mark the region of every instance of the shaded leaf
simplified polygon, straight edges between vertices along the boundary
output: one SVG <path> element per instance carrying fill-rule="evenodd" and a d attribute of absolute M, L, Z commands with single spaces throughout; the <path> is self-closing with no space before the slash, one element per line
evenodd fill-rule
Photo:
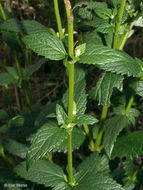
<path fill-rule="evenodd" d="M 116 156 L 120 158 L 125 157 L 129 158 L 130 159 L 136 158 L 137 157 L 143 154 L 143 140 L 142 142 L 143 136 L 143 131 L 135 131 L 137 132 L 133 132 L 117 139 L 117 142 L 116 142 L 112 152 L 111 158 L 115 158 Z"/>
<path fill-rule="evenodd" d="M 124 128 L 128 125 L 128 121 L 126 117 L 127 116 L 119 115 L 117 116 L 115 116 L 109 119 L 105 122 L 106 128 L 103 140 L 103 145 L 108 156 L 110 157 L 114 146 L 114 144 L 116 141 L 117 137 L 119 134 L 123 129 Z"/>
<path fill-rule="evenodd" d="M 44 160 L 38 160 L 27 172 L 26 166 L 26 162 L 23 162 L 16 166 L 15 171 L 19 176 L 25 179 L 39 184 L 43 184 L 47 187 L 52 186 L 50 187 L 54 187 L 56 186 L 60 183 L 64 182 L 64 173 L 62 169 L 62 168 L 55 164 L 48 162 L 50 161 Z"/>
<path fill-rule="evenodd" d="M 0 86 L 6 86 L 10 84 L 15 82 L 14 78 L 8 73 L 4 72 L 6 73 L 0 73 Z"/>
<path fill-rule="evenodd" d="M 15 155 L 19 157 L 24 158 L 26 157 L 26 154 L 28 150 L 28 147 L 21 143 L 12 139 L 8 138 L 4 138 L 3 140 L 2 138 L 2 144 L 5 150 L 6 150 L 11 154 Z"/>
<path fill-rule="evenodd" d="M 29 149 L 27 159 L 28 157 L 28 165 L 29 167 L 36 161 L 41 158 L 48 152 L 52 151 L 55 147 L 60 145 L 67 137 L 66 132 L 64 129 L 59 128 L 57 124 L 54 122 L 50 121 L 46 123 L 38 130 L 38 131 L 35 136 L 33 140 L 32 139 L 32 144 Z"/>
<path fill-rule="evenodd" d="M 123 88 L 123 78 L 124 80 L 123 76 L 110 73 L 103 73 L 102 77 L 99 80 L 94 88 L 92 88 L 91 92 L 90 90 L 90 95 L 93 99 L 98 101 L 99 105 L 108 106 L 110 105 L 110 100 L 112 93 L 114 87 L 120 90 L 121 92 Z"/>

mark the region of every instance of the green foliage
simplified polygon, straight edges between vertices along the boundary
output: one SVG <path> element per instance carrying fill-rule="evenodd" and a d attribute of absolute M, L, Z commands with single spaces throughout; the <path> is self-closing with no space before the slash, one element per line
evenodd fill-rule
<path fill-rule="evenodd" d="M 134 59 L 124 52 L 122 51 L 112 49 L 105 46 L 98 45 L 94 44 L 91 43 L 90 45 L 88 44 L 86 48 L 85 52 L 80 58 L 80 62 L 86 64 L 91 64 L 96 65 L 100 68 L 107 71 L 113 72 L 113 73 L 125 75 L 125 74 L 129 76 L 140 77 L 143 75 L 142 70 L 142 64 L 141 60 L 140 62 Z"/>
<path fill-rule="evenodd" d="M 123 76 L 110 73 L 103 73 L 102 77 L 99 80 L 96 85 L 96 87 L 92 88 L 91 92 L 90 90 L 90 95 L 93 99 L 98 101 L 99 104 L 105 106 L 109 106 L 110 104 L 110 100 L 112 93 L 114 87 L 115 89 L 115 87 L 121 91 L 122 91 L 123 87 L 123 78 L 124 80 Z"/>
<path fill-rule="evenodd" d="M 12 83 L 14 83 L 14 79 L 9 73 L 3 72 L 5 73 L 0 73 L 0 86 L 6 86 Z"/>
<path fill-rule="evenodd" d="M 134 90 L 136 94 L 142 97 L 143 95 L 143 81 L 138 80 L 136 81 L 135 81 L 131 83 L 130 82 L 130 87 Z"/>
<path fill-rule="evenodd" d="M 137 157 L 143 154 L 143 143 L 142 145 L 143 132 L 141 131 L 137 131 L 126 135 L 127 136 L 120 137 L 115 144 L 115 145 L 112 152 L 111 158 L 115 158 L 117 156 L 120 158 L 126 157 L 130 159 L 136 158 Z"/>
<path fill-rule="evenodd" d="M 19 21 L 15 19 L 11 18 L 13 19 L 9 19 L 2 24 L 1 25 L 0 27 L 2 31 L 3 30 L 13 32 L 25 34 L 30 34 L 41 33 L 50 32 L 50 29 L 46 27 L 38 22 L 33 20 L 29 20 Z"/>
<path fill-rule="evenodd" d="M 83 114 L 85 115 L 76 115 L 73 121 L 75 124 L 80 125 L 86 124 L 91 125 L 98 122 L 98 120 L 91 115 L 87 115 Z"/>
<path fill-rule="evenodd" d="M 62 168 L 55 164 L 51 163 L 47 160 L 38 160 L 27 172 L 26 166 L 26 162 L 23 162 L 16 166 L 15 171 L 18 175 L 27 180 L 29 180 L 36 183 L 43 184 L 46 186 L 44 187 L 50 187 L 48 186 L 54 187 L 58 185 L 59 183 L 64 182 L 64 173 L 62 169 Z"/>
<path fill-rule="evenodd" d="M 66 137 L 66 133 L 64 129 L 59 128 L 55 122 L 50 122 L 50 121 L 46 123 L 39 129 L 34 138 L 32 141 L 32 145 L 31 145 L 29 150 L 28 153 L 27 157 L 28 161 L 28 166 L 31 167 L 31 165 L 39 159 L 43 157 L 46 153 L 52 151 L 55 147 L 60 145 L 67 136 Z"/>
<path fill-rule="evenodd" d="M 37 34 L 32 34 L 27 36 L 23 38 L 24 43 L 31 49 L 39 55 L 43 56 L 52 60 L 60 60 L 65 58 L 66 54 L 66 52 L 63 45 L 62 41 L 61 41 L 56 37 L 52 35 L 49 33 L 39 33 Z"/>
<path fill-rule="evenodd" d="M 85 133 L 80 129 L 76 127 L 74 127 L 72 131 L 72 149 L 73 151 L 80 148 L 80 147 L 83 143 L 85 139 Z M 67 151 L 67 135 L 66 133 L 66 138 L 64 140 L 61 144 L 56 146 L 52 151 L 55 152 L 62 152 L 66 153 Z"/>
<path fill-rule="evenodd" d="M 86 109 L 87 99 L 87 95 L 85 89 L 86 84 L 84 80 L 80 80 L 82 81 L 77 81 L 79 82 L 75 83 L 74 88 L 74 100 L 76 104 L 76 113 L 78 114 L 82 114 L 80 115 L 84 114 L 84 113 Z M 65 108 L 67 109 L 68 103 L 68 89 L 64 95 L 62 100 Z"/>
<path fill-rule="evenodd" d="M 127 116 L 122 115 L 118 115 L 108 119 L 105 124 L 106 128 L 103 141 L 103 145 L 106 152 L 109 157 L 111 157 L 112 151 L 114 147 L 114 145 L 116 141 L 117 137 L 119 134 L 123 129 L 124 128 L 128 125 L 128 121 L 126 117 Z"/>
<path fill-rule="evenodd" d="M 9 153 L 24 159 L 25 157 L 26 159 L 26 154 L 28 150 L 28 148 L 23 144 L 12 139 L 8 138 L 4 138 L 3 140 L 2 138 L 2 144 L 5 150 L 7 150 Z"/>

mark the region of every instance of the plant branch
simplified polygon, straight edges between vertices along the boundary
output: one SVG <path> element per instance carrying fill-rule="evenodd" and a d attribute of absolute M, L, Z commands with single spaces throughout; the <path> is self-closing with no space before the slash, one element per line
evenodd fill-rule
<path fill-rule="evenodd" d="M 70 0 L 64 0 L 65 7 L 66 11 L 68 26 L 68 53 L 70 58 L 72 58 L 74 53 L 73 52 L 74 46 L 73 29 L 73 17 L 71 5 Z M 73 116 L 73 111 L 74 93 L 74 64 L 69 61 L 68 64 L 69 82 L 69 98 L 68 109 L 68 113 L 69 121 L 72 122 Z M 72 130 L 69 129 L 68 134 L 68 144 L 67 142 L 68 150 L 68 176 L 69 184 L 72 185 L 74 184 L 73 174 L 72 161 Z"/>
<path fill-rule="evenodd" d="M 108 110 L 108 106 L 104 106 L 102 112 L 100 123 L 100 127 L 99 131 L 95 144 L 95 151 L 96 151 L 100 152 L 101 150 L 100 146 L 102 139 L 103 134 L 105 129 L 105 120 L 107 116 Z"/>
<path fill-rule="evenodd" d="M 118 40 L 119 34 L 118 33 L 120 29 L 120 26 L 122 22 L 123 12 L 124 14 L 124 9 L 126 4 L 126 0 L 122 0 L 121 3 L 119 12 L 118 16 L 118 20 L 115 27 L 115 32 L 114 39 L 113 48 L 116 49 L 118 44 Z"/>
<path fill-rule="evenodd" d="M 64 38 L 64 34 L 63 33 L 61 19 L 59 9 L 58 0 L 54 0 L 54 6 L 55 12 L 57 23 L 59 34 L 60 39 L 63 39 Z"/>
<path fill-rule="evenodd" d="M 126 117 L 128 115 L 131 107 L 133 103 L 135 97 L 135 93 L 133 93 L 133 94 L 130 98 L 125 111 Z"/>
<path fill-rule="evenodd" d="M 6 15 L 2 6 L 0 2 L 0 11 L 2 15 L 4 21 L 8 20 L 7 19 Z"/>
<path fill-rule="evenodd" d="M 90 133 L 89 129 L 87 124 L 85 124 L 83 125 L 84 129 L 84 130 L 87 136 L 90 150 L 93 151 L 95 150 L 94 145 L 94 141 L 93 141 L 91 136 Z"/>

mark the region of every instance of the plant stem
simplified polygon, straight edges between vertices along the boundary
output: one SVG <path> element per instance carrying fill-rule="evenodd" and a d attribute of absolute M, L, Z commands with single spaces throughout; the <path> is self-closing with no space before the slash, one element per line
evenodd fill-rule
<path fill-rule="evenodd" d="M 118 17 L 119 20 L 117 22 L 115 28 L 115 32 L 114 39 L 113 48 L 116 49 L 118 44 L 118 40 L 119 34 L 118 33 L 120 29 L 120 26 L 122 22 L 122 19 L 123 15 L 126 2 L 126 0 L 122 0 L 121 3 L 119 12 Z"/>
<path fill-rule="evenodd" d="M 130 32 L 126 32 L 126 33 L 127 34 L 123 35 L 118 44 L 119 44 L 117 48 L 117 49 L 122 50 L 128 38 Z"/>
<path fill-rule="evenodd" d="M 6 15 L 2 6 L 0 2 L 0 11 L 2 15 L 4 21 L 8 20 L 7 19 Z"/>
<path fill-rule="evenodd" d="M 143 165 L 143 163 L 141 163 L 134 172 L 132 176 L 131 175 L 131 180 L 135 181 L 136 179 L 136 177 L 138 173 L 141 169 Z"/>
<path fill-rule="evenodd" d="M 54 0 L 54 6 L 55 12 L 57 23 L 59 34 L 60 39 L 63 39 L 64 37 L 64 35 L 62 29 L 62 25 L 61 21 L 60 12 L 59 11 L 58 0 Z"/>
<path fill-rule="evenodd" d="M 135 93 L 133 93 L 133 94 L 130 98 L 125 111 L 126 117 L 128 115 L 131 107 L 133 103 L 135 97 Z"/>
<path fill-rule="evenodd" d="M 27 88 L 28 90 L 27 86 L 26 81 L 22 81 L 22 86 L 24 93 L 26 104 L 27 104 L 29 109 L 32 110 L 31 105 L 31 103 L 28 95 Z M 18 73 L 20 80 L 22 80 L 22 74 L 19 62 L 17 56 L 16 52 L 14 49 L 13 54 L 16 65 Z"/>
<path fill-rule="evenodd" d="M 73 17 L 71 5 L 70 0 L 64 0 L 65 7 L 66 11 L 68 26 L 68 53 L 70 57 L 72 57 L 74 53 L 73 52 L 74 46 L 73 29 Z M 69 81 L 69 98 L 68 109 L 68 113 L 69 121 L 72 122 L 73 116 L 73 110 L 74 92 L 74 64 L 71 64 L 69 61 L 68 63 Z M 73 174 L 72 161 L 72 130 L 69 130 L 68 133 L 68 141 L 67 145 L 68 151 L 67 155 L 68 157 L 68 176 L 69 184 L 72 185 L 74 184 Z"/>
<path fill-rule="evenodd" d="M 96 151 L 100 152 L 101 150 L 100 146 L 102 138 L 105 128 L 105 120 L 107 116 L 108 110 L 108 106 L 104 106 L 102 112 L 100 123 L 100 127 L 99 131 L 95 144 L 95 151 Z"/>
<path fill-rule="evenodd" d="M 83 125 L 84 129 L 84 130 L 87 136 L 90 150 L 93 151 L 94 151 L 95 147 L 94 149 L 94 141 L 93 141 L 91 136 L 90 133 L 89 129 L 87 124 L 85 124 Z"/>

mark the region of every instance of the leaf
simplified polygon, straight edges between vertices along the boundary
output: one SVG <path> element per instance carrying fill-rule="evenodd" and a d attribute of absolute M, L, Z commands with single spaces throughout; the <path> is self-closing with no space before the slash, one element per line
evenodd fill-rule
<path fill-rule="evenodd" d="M 115 144 L 114 148 L 112 152 L 111 158 L 115 158 L 116 156 L 120 158 L 127 157 L 129 159 L 137 158 L 139 156 L 143 154 L 143 140 L 142 142 L 143 136 L 143 131 L 137 131 L 126 135 L 127 136 L 120 137 Z"/>
<path fill-rule="evenodd" d="M 98 26 L 96 31 L 104 34 L 111 33 L 115 32 L 114 31 L 114 26 L 110 25 L 112 24 L 106 23 L 101 24 L 99 27 Z"/>
<path fill-rule="evenodd" d="M 46 123 L 38 130 L 38 131 L 35 136 L 33 140 L 27 155 L 28 161 L 28 165 L 29 167 L 36 161 L 41 158 L 48 152 L 52 151 L 55 147 L 60 145 L 67 137 L 66 132 L 64 129 L 59 128 L 55 122 L 50 121 Z"/>
<path fill-rule="evenodd" d="M 29 77 L 35 72 L 40 69 L 40 68 L 43 64 L 47 62 L 47 59 L 43 58 L 42 58 L 36 63 L 26 67 L 24 70 L 24 74 L 26 78 Z"/>
<path fill-rule="evenodd" d="M 73 151 L 77 149 L 79 149 L 79 148 L 83 143 L 85 139 L 85 135 L 83 131 L 80 129 L 76 127 L 74 127 L 72 133 L 72 149 Z M 62 152 L 66 153 L 67 151 L 67 138 L 65 138 L 65 139 L 60 145 L 55 147 L 52 151 L 55 152 Z M 67 134 L 66 135 L 67 137 Z"/>
<path fill-rule="evenodd" d="M 76 115 L 73 121 L 73 123 L 75 123 L 77 125 L 81 125 L 86 124 L 91 125 L 98 122 L 98 120 L 94 117 L 91 115 L 87 115 L 83 114 L 85 115 Z"/>
<path fill-rule="evenodd" d="M 7 120 L 9 117 L 8 113 L 6 111 L 2 109 L 0 109 L 0 121 L 3 120 Z"/>
<path fill-rule="evenodd" d="M 119 90 L 122 91 L 123 87 L 123 78 L 124 80 L 123 76 L 110 73 L 103 73 L 102 77 L 99 80 L 94 88 L 92 88 L 91 92 L 90 90 L 90 95 L 93 99 L 98 101 L 99 105 L 108 106 L 110 105 L 110 100 L 112 93 L 114 87 L 115 87 Z"/>
<path fill-rule="evenodd" d="M 131 85 L 129 85 L 136 93 L 136 94 L 142 97 L 143 97 L 143 81 L 138 80 L 140 81 L 135 81 L 129 84 Z"/>
<path fill-rule="evenodd" d="M 105 167 L 107 163 L 105 160 L 105 157 L 100 159 L 99 158 L 97 153 L 92 153 L 87 159 L 81 163 L 77 169 L 79 172 L 78 181 L 78 185 L 73 188 L 75 190 L 91 190 L 95 189 L 102 190 L 112 190 L 114 189 L 119 190 L 123 190 L 123 188 L 112 179 L 107 171 L 106 167 Z"/>
<path fill-rule="evenodd" d="M 14 67 L 10 66 L 6 66 L 6 69 L 9 74 L 16 80 L 20 79 L 19 78 L 17 71 Z"/>
<path fill-rule="evenodd" d="M 2 139 L 2 144 L 5 150 L 6 150 L 11 154 L 15 155 L 19 157 L 24 158 L 26 157 L 26 152 L 27 154 L 28 149 L 25 145 L 21 143 L 7 137 L 7 138 Z"/>
<path fill-rule="evenodd" d="M 56 37 L 48 33 L 38 33 L 36 34 L 32 34 L 27 36 L 23 38 L 23 42 L 32 50 L 39 55 L 43 56 L 52 60 L 60 60 L 65 58 L 66 52 L 63 45 L 62 41 Z"/>
<path fill-rule="evenodd" d="M 134 181 L 130 179 L 128 179 L 124 184 L 124 189 L 127 190 L 133 190 L 135 187 L 135 181 Z"/>
<path fill-rule="evenodd" d="M 6 32 L 2 32 L 2 40 L 4 40 L 10 48 L 14 49 L 14 50 L 22 52 L 22 50 L 19 37 L 18 34 L 17 34 L 13 32 L 8 32 L 4 31 Z"/>
<path fill-rule="evenodd" d="M 103 145 L 108 156 L 111 157 L 111 154 L 114 147 L 114 143 L 116 142 L 117 137 L 119 134 L 123 129 L 125 127 L 128 125 L 128 121 L 126 117 L 127 116 L 119 115 L 117 116 L 115 116 L 107 120 L 105 124 L 106 128 L 103 141 Z"/>
<path fill-rule="evenodd" d="M 106 46 L 96 45 L 92 43 L 91 44 L 87 44 L 85 52 L 81 57 L 80 55 L 80 62 L 86 64 L 92 64 L 96 65 L 101 69 L 112 72 L 113 73 L 125 75 L 125 74 L 129 76 L 140 77 L 143 75 L 142 66 L 143 64 L 140 60 L 140 62 L 136 59 L 134 59 L 124 52 L 119 50 L 112 49 Z"/>
<path fill-rule="evenodd" d="M 63 108 L 63 107 L 58 104 L 56 106 L 56 110 L 57 120 L 59 125 L 66 124 L 68 124 L 69 123 L 67 114 L 65 112 Z"/>
<path fill-rule="evenodd" d="M 84 113 L 86 109 L 87 99 L 87 95 L 85 89 L 85 87 L 86 85 L 84 80 L 83 80 L 81 81 L 80 81 L 76 83 L 75 82 L 74 89 L 74 102 L 75 100 L 77 110 L 76 111 L 77 114 L 82 114 L 80 115 L 84 114 Z M 64 95 L 62 101 L 65 108 L 66 110 L 68 106 L 68 90 L 67 90 Z"/>
<path fill-rule="evenodd" d="M 103 45 L 102 39 L 101 38 L 97 33 L 96 31 L 91 31 L 93 32 L 89 32 L 83 33 L 83 40 L 86 44 L 90 44 L 91 42 L 96 44 Z"/>
<path fill-rule="evenodd" d="M 125 162 L 123 162 L 123 164 L 126 176 L 131 177 L 133 173 L 133 160 L 128 159 L 127 158 Z"/>
<path fill-rule="evenodd" d="M 46 32 L 50 32 L 50 29 L 46 27 L 38 22 L 33 20 L 29 20 L 19 21 L 15 19 L 11 18 L 13 19 L 9 19 L 3 23 L 0 27 L 3 30 L 10 31 L 18 33 L 29 34 L 42 33 Z"/>
<path fill-rule="evenodd" d="M 5 73 L 0 73 L 0 86 L 6 86 L 12 83 L 14 83 L 15 80 L 14 79 L 9 73 L 3 72 Z"/>
<path fill-rule="evenodd" d="M 132 126 L 135 126 L 136 118 L 137 117 L 141 114 L 140 113 L 137 109 L 133 108 L 130 108 L 129 112 L 127 116 L 127 117 L 129 121 L 130 122 L 134 125 Z M 121 105 L 119 106 L 114 108 L 114 113 L 117 115 L 126 115 L 126 110 L 125 105 Z"/>
<path fill-rule="evenodd" d="M 75 83 L 76 83 L 85 79 L 85 71 L 83 67 L 82 68 L 83 65 L 76 63 L 75 66 L 75 74 L 74 72 Z"/>
<path fill-rule="evenodd" d="M 63 183 L 59 183 L 55 188 L 54 186 L 53 190 L 72 190 L 72 187 L 66 183 L 65 182 L 61 182 Z"/>
<path fill-rule="evenodd" d="M 46 188 L 47 187 L 50 187 L 48 186 L 54 187 L 58 185 L 60 183 L 64 182 L 64 173 L 62 169 L 62 168 L 55 164 L 51 163 L 47 160 L 38 160 L 27 172 L 26 166 L 26 162 L 23 162 L 16 166 L 15 171 L 19 176 L 27 180 L 29 180 L 36 183 L 40 184 L 44 184 Z"/>

